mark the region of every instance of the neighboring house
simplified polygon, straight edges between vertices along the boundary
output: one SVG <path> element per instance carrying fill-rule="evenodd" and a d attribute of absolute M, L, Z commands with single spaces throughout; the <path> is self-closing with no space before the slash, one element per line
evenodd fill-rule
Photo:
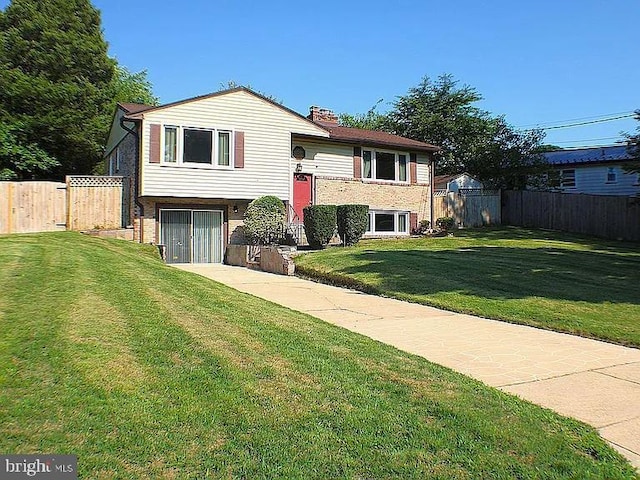
<path fill-rule="evenodd" d="M 105 151 L 109 174 L 131 177 L 133 203 L 130 214 L 135 240 L 166 245 L 167 261 L 203 263 L 222 261 L 226 244 L 242 242 L 242 219 L 249 202 L 263 195 L 273 195 L 283 200 L 288 207 L 290 224 L 302 224 L 303 208 L 311 204 L 333 204 L 360 203 L 370 205 L 368 236 L 408 235 L 421 219 L 431 219 L 433 155 L 439 147 L 382 132 L 363 130 L 339 126 L 335 114 L 313 106 L 308 118 L 244 87 L 240 87 L 155 107 L 135 104 L 118 104 Z"/>
<path fill-rule="evenodd" d="M 436 175 L 434 178 L 434 187 L 435 191 L 450 193 L 451 192 L 457 192 L 461 189 L 475 189 L 473 190 L 483 189 L 483 184 L 478 180 L 469 174 L 465 172 L 464 173 L 453 175 Z"/>
<path fill-rule="evenodd" d="M 559 190 L 565 193 L 579 193 L 597 195 L 612 195 L 631 196 L 640 194 L 640 176 L 636 173 L 629 173 L 624 170 L 625 165 L 634 160 L 625 145 L 562 150 L 545 153 L 544 156 L 558 173 L 557 181 Z"/>

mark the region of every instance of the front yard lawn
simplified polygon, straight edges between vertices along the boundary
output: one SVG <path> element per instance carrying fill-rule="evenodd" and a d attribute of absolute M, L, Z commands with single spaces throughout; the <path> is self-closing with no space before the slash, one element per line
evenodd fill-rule
<path fill-rule="evenodd" d="M 597 338 L 621 344 L 640 347 L 640 244 L 616 242 L 569 235 L 555 232 L 517 228 L 457 230 L 454 237 L 362 241 L 352 248 L 333 248 L 300 256 L 296 260 L 296 272 L 306 276 L 367 291 L 451 310 Z"/>
<path fill-rule="evenodd" d="M 163 264 L 153 248 L 125 242 L 94 239 L 71 233 L 0 236 L 0 451 L 7 454 L 40 452 L 75 454 L 79 456 L 79 478 L 286 478 L 431 478 L 435 479 L 518 478 L 637 479 L 635 471 L 588 426 L 517 399 L 457 373 L 353 333 Z"/>

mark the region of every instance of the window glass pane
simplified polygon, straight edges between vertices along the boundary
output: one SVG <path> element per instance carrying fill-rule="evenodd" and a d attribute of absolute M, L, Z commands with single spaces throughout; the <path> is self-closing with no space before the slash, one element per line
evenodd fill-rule
<path fill-rule="evenodd" d="M 374 223 L 376 232 L 394 232 L 395 230 L 394 219 L 395 215 L 391 214 L 375 213 L 375 218 Z"/>
<path fill-rule="evenodd" d="M 562 170 L 561 175 L 561 187 L 565 187 L 569 188 L 574 187 L 576 186 L 575 177 L 575 172 L 574 168 L 569 170 Z"/>
<path fill-rule="evenodd" d="M 406 233 L 408 231 L 407 228 L 407 214 L 399 214 L 398 217 L 398 232 Z"/>
<path fill-rule="evenodd" d="M 366 232 L 371 232 L 372 230 L 372 217 L 373 213 L 369 212 L 367 216 L 367 225 Z"/>
<path fill-rule="evenodd" d="M 609 167 L 607 171 L 607 182 L 616 182 L 617 178 L 616 171 L 614 167 Z"/>
<path fill-rule="evenodd" d="M 399 181 L 407 181 L 407 168 L 406 155 L 399 155 Z"/>
<path fill-rule="evenodd" d="M 230 166 L 230 149 L 229 145 L 230 141 L 230 132 L 219 132 L 218 137 L 218 165 L 226 166 Z"/>
<path fill-rule="evenodd" d="M 212 145 L 212 132 L 203 130 L 194 130 L 184 129 L 184 162 L 203 163 L 211 163 Z"/>
<path fill-rule="evenodd" d="M 363 150 L 363 178 L 372 178 L 372 168 L 371 170 L 372 164 L 372 152 L 370 151 L 365 150 L 364 152 Z"/>
<path fill-rule="evenodd" d="M 177 148 L 177 131 L 176 127 L 165 127 L 165 142 L 164 149 L 165 147 L 164 160 L 166 162 L 176 162 L 177 154 L 176 156 Z"/>
<path fill-rule="evenodd" d="M 376 152 L 376 178 L 384 180 L 395 180 L 395 156 L 393 153 L 381 152 Z"/>

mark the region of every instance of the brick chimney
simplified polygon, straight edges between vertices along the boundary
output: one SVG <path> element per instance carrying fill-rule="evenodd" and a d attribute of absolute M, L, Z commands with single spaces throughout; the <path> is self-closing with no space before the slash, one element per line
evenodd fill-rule
<path fill-rule="evenodd" d="M 321 122 L 337 124 L 338 122 L 338 116 L 334 114 L 332 110 L 322 108 L 315 106 L 310 106 L 310 112 L 307 118 L 308 118 L 315 122 Z"/>

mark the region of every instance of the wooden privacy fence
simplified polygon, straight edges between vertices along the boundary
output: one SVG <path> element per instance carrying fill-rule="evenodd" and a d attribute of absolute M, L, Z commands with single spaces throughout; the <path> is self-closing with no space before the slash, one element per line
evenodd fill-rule
<path fill-rule="evenodd" d="M 58 182 L 40 181 L 36 182 L 0 182 L 0 234 L 17 233 L 28 233 L 61 230 L 65 230 L 66 218 L 66 184 Z"/>
<path fill-rule="evenodd" d="M 103 176 L 67 176 L 67 226 L 68 230 L 107 229 L 118 229 L 128 224 L 128 179 L 123 177 Z"/>
<path fill-rule="evenodd" d="M 130 193 L 128 178 L 118 177 L 88 176 L 67 176 L 66 183 L 37 181 L 15 182 L 0 182 L 0 234 L 13 233 L 28 233 L 61 230 L 118 229 L 130 223 L 129 207 Z"/>
<path fill-rule="evenodd" d="M 530 191 L 503 191 L 502 223 L 509 225 L 549 229 L 597 236 L 602 238 L 640 241 L 640 198 L 634 197 L 592 195 Z"/>
<path fill-rule="evenodd" d="M 453 217 L 458 227 L 464 227 L 468 228 L 500 224 L 501 220 L 501 200 L 500 191 L 492 190 L 479 190 L 475 189 L 468 192 L 462 190 L 458 193 L 452 192 L 436 192 L 434 195 L 434 220 L 441 217 Z"/>

